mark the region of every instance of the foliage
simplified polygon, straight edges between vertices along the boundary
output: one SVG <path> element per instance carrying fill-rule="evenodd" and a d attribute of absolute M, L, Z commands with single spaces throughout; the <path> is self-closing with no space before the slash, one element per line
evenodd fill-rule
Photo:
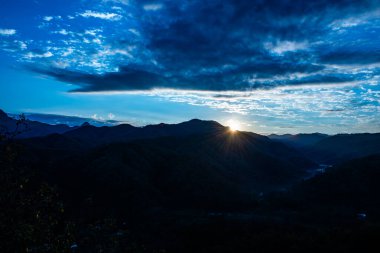
<path fill-rule="evenodd" d="M 23 146 L 13 140 L 19 133 L 19 126 L 25 124 L 25 117 L 21 115 L 14 132 L 2 132 L 1 137 L 2 143 L 1 147 L 0 166 L 0 207 L 1 205 L 0 218 L 1 252 L 66 252 L 73 240 L 73 236 L 74 224 L 64 220 L 64 214 L 65 210 L 56 188 L 43 181 L 37 171 L 32 171 L 27 165 L 20 163 L 19 159 L 23 151 Z"/>

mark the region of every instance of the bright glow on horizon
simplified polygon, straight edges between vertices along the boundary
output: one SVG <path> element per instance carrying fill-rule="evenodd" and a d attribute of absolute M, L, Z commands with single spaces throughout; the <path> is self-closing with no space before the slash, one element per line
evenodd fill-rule
<path fill-rule="evenodd" d="M 227 124 L 228 124 L 229 129 L 233 132 L 240 131 L 241 129 L 241 125 L 239 121 L 231 119 L 232 120 L 229 120 Z"/>

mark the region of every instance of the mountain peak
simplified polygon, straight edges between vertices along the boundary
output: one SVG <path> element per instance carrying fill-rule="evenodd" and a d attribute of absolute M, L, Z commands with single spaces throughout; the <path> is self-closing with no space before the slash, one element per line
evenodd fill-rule
<path fill-rule="evenodd" d="M 81 126 L 82 127 L 90 126 L 92 125 L 88 122 L 84 122 Z"/>
<path fill-rule="evenodd" d="M 6 119 L 10 118 L 9 117 L 4 111 L 0 109 L 0 118 L 1 120 Z"/>
<path fill-rule="evenodd" d="M 181 124 L 194 124 L 205 125 L 222 126 L 221 124 L 216 121 L 210 120 L 193 119 L 191 119 L 191 120 L 180 123 Z"/>

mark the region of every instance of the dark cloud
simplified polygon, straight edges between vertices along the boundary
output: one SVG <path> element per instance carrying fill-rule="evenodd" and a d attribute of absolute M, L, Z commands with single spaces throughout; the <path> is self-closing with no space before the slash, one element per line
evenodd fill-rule
<path fill-rule="evenodd" d="M 355 51 L 351 50 L 343 51 L 337 51 L 322 55 L 320 59 L 322 63 L 341 64 L 353 64 L 357 65 L 364 64 L 379 63 L 380 61 L 380 49 L 376 49 L 378 50 L 369 51 L 365 50 L 366 51 Z"/>
<path fill-rule="evenodd" d="M 96 91 L 117 90 L 147 90 L 155 88 L 165 87 L 165 77 L 157 74 L 142 70 L 126 68 L 122 68 L 119 72 L 108 73 L 104 74 L 93 74 L 82 72 L 77 72 L 63 69 L 55 68 L 43 69 L 45 68 L 30 68 L 32 71 L 53 77 L 60 81 L 76 84 L 81 87 L 72 91 L 76 92 Z"/>
<path fill-rule="evenodd" d="M 148 90 L 156 88 L 186 89 L 195 90 L 213 90 L 217 91 L 236 90 L 246 90 L 254 88 L 262 88 L 270 84 L 267 82 L 255 82 L 255 78 L 269 78 L 275 75 L 296 72 L 310 73 L 322 69 L 322 67 L 309 64 L 298 64 L 279 62 L 268 62 L 266 63 L 250 64 L 239 66 L 230 70 L 205 73 L 199 73 L 195 75 L 165 75 L 165 73 L 156 73 L 141 69 L 126 67 L 121 67 L 119 71 L 110 73 L 100 74 L 91 74 L 83 72 L 79 72 L 56 68 L 51 68 L 47 69 L 41 68 L 28 68 L 31 70 L 49 76 L 53 77 L 60 81 L 76 84 L 80 87 L 72 91 L 75 92 L 103 91 L 138 90 Z M 290 82 L 287 84 L 294 84 Z"/>
<path fill-rule="evenodd" d="M 134 15 L 138 17 L 143 47 L 135 57 L 142 59 L 138 64 L 120 63 L 119 72 L 103 73 L 79 71 L 75 69 L 64 70 L 50 67 L 34 68 L 34 70 L 65 82 L 69 82 L 80 86 L 74 91 L 143 90 L 162 88 L 208 90 L 242 90 L 275 85 L 296 85 L 306 83 L 324 83 L 353 81 L 362 77 L 349 74 L 333 73 L 323 74 L 326 63 L 345 64 L 356 64 L 380 62 L 380 51 L 373 46 L 379 39 L 375 37 L 367 41 L 366 50 L 356 50 L 361 37 L 372 33 L 370 27 L 354 34 L 356 41 L 344 49 L 335 43 L 340 34 L 331 27 L 332 22 L 352 18 L 360 19 L 360 15 L 369 12 L 378 7 L 378 1 L 324 0 L 313 1 L 297 0 L 270 0 L 262 1 L 237 0 L 223 1 L 219 0 L 195 1 L 141 1 L 131 2 L 136 6 Z M 121 33 L 110 42 L 113 46 L 129 45 L 132 41 Z M 162 8 L 157 11 L 147 11 L 142 7 L 147 4 L 161 4 Z M 287 75 L 300 74 L 308 74 L 300 78 L 286 80 Z M 277 77 L 273 81 L 260 79 L 269 79 Z M 282 81 L 274 82 L 282 76 Z M 157 64 L 151 64 L 149 59 L 155 62 Z"/>

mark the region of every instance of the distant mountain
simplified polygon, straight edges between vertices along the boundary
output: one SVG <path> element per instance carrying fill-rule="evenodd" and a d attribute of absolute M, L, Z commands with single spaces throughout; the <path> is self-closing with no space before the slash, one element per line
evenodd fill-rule
<path fill-rule="evenodd" d="M 356 158 L 367 156 L 373 154 L 380 153 L 380 133 L 372 134 L 365 133 L 361 134 L 340 134 L 331 136 L 318 133 L 312 134 L 300 134 L 292 135 L 288 134 L 282 135 L 274 135 L 274 134 L 267 136 L 272 140 L 280 142 L 292 147 L 296 148 L 314 161 L 321 164 L 336 164 Z"/>
<path fill-rule="evenodd" d="M 194 119 L 189 121 L 177 124 L 166 124 L 148 125 L 144 127 L 136 127 L 127 124 L 123 124 L 112 127 L 97 127 L 87 124 L 71 131 L 66 132 L 64 135 L 86 144 L 86 145 L 93 146 L 116 142 L 125 142 L 138 139 L 144 139 L 174 136 L 185 136 L 195 134 L 211 133 L 222 130 L 227 128 L 214 121 L 205 121 Z"/>
<path fill-rule="evenodd" d="M 18 124 L 16 118 L 9 117 L 4 111 L 0 110 L 0 131 L 9 135 L 15 135 L 14 138 L 27 138 L 40 136 L 44 136 L 55 133 L 63 133 L 75 129 L 63 124 L 51 125 L 43 123 L 37 121 L 33 121 L 26 119 L 22 124 Z"/>
<path fill-rule="evenodd" d="M 117 125 L 123 123 L 116 120 L 112 120 L 108 119 L 105 120 L 90 118 L 75 116 L 60 115 L 52 114 L 30 113 L 25 113 L 26 118 L 30 120 L 35 121 L 41 122 L 53 125 L 62 124 L 64 124 L 72 127 L 77 126 L 79 126 L 84 123 L 87 122 L 95 126 L 112 126 Z M 15 117 L 18 115 L 12 114 L 8 116 Z"/>
<path fill-rule="evenodd" d="M 268 135 L 270 139 L 284 143 L 290 146 L 300 148 L 312 145 L 328 137 L 329 137 L 329 135 L 318 133 L 314 133 L 310 134 L 297 134 L 293 135 L 289 134 L 279 135 L 274 134 Z"/>
<path fill-rule="evenodd" d="M 351 159 L 358 158 L 374 154 L 380 153 L 380 133 L 371 134 L 367 133 L 362 134 L 340 134 L 328 137 L 310 146 L 307 152 L 309 157 L 316 161 L 320 163 L 330 164 L 334 164 L 346 161 Z"/>

